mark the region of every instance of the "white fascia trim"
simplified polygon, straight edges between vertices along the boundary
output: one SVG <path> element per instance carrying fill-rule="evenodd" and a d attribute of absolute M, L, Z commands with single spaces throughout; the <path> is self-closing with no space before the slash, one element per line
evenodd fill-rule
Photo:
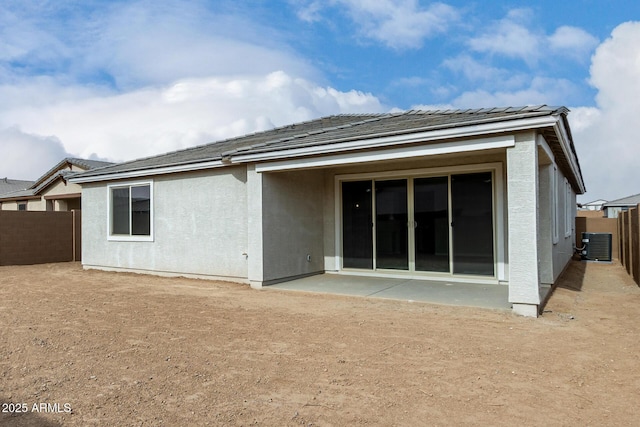
<path fill-rule="evenodd" d="M 413 158 L 413 157 L 455 153 L 513 147 L 515 143 L 514 135 L 503 135 L 503 136 L 426 145 L 415 147 L 404 147 L 382 150 L 341 154 L 303 159 L 294 159 L 255 165 L 257 172 L 267 172 L 330 166 L 398 159 Z"/>
<path fill-rule="evenodd" d="M 483 124 L 438 130 L 434 130 L 400 135 L 374 137 L 352 141 L 325 141 L 322 145 L 294 149 L 241 155 L 243 154 L 231 155 L 230 162 L 235 163 L 256 162 L 322 154 L 332 153 L 362 149 L 367 149 L 420 142 L 436 141 L 446 139 L 468 138 L 499 133 L 505 133 L 552 126 L 556 124 L 557 118 L 549 116 L 535 118 L 523 119 L 497 123 Z"/>
<path fill-rule="evenodd" d="M 198 163 L 164 167 L 152 169 L 146 169 L 102 175 L 86 177 L 78 177 L 69 179 L 70 182 L 79 184 L 84 183 L 108 181 L 124 179 L 141 178 L 152 176 L 209 169 L 221 167 L 229 165 L 224 163 L 220 160 Z"/>
<path fill-rule="evenodd" d="M 562 149 L 564 154 L 567 159 L 571 169 L 572 174 L 576 177 L 576 181 L 578 182 L 580 192 L 583 194 L 587 191 L 586 190 L 577 165 L 577 160 L 573 153 L 569 148 L 569 138 L 566 132 L 565 126 L 561 124 L 559 120 L 554 126 L 554 130 L 559 137 L 560 145 Z"/>

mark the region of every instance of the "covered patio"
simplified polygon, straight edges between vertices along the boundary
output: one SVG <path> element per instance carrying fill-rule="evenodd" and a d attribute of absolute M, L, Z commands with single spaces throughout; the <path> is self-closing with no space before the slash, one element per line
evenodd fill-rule
<path fill-rule="evenodd" d="M 263 289 L 272 289 L 330 294 L 376 298 L 399 300 L 414 302 L 422 302 L 445 305 L 473 307 L 502 310 L 512 310 L 512 305 L 509 301 L 509 287 L 504 285 L 469 283 L 449 281 L 420 280 L 415 279 L 365 276 L 325 273 L 297 279 L 264 287 Z M 550 287 L 545 285 L 541 290 L 541 300 L 544 301 Z"/>

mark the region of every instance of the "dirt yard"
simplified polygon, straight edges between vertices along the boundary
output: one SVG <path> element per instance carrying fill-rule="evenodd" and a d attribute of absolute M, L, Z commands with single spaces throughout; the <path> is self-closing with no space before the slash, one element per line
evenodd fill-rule
<path fill-rule="evenodd" d="M 637 426 L 640 420 L 640 291 L 620 265 L 573 263 L 539 319 L 516 317 L 509 312 L 271 290 L 255 291 L 244 285 L 83 270 L 75 263 L 0 268 L 0 426 L 111 426 L 294 425 L 317 426 L 376 425 Z"/>

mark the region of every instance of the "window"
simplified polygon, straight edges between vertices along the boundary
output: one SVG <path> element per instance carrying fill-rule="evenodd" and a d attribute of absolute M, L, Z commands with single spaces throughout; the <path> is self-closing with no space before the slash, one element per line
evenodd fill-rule
<path fill-rule="evenodd" d="M 24 202 L 18 202 L 17 205 L 18 211 L 26 211 L 27 209 L 27 203 L 26 201 Z"/>
<path fill-rule="evenodd" d="M 117 185 L 109 186 L 109 204 L 110 208 L 109 227 L 109 238 L 112 240 L 142 240 L 144 241 L 153 240 L 152 225 L 152 182 L 145 182 L 143 183 L 134 183 L 126 185 Z"/>

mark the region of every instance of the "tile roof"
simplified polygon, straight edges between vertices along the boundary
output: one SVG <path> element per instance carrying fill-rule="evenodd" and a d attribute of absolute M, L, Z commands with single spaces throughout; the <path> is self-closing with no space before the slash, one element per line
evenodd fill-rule
<path fill-rule="evenodd" d="M 527 118 L 541 117 L 557 114 L 565 114 L 569 111 L 564 107 L 552 107 L 542 105 L 538 106 L 455 110 L 417 110 L 376 114 L 347 114 L 330 116 L 234 138 L 219 141 L 187 149 L 122 163 L 81 174 L 83 178 L 88 177 L 152 169 L 218 160 L 235 155 L 288 150 L 306 147 L 328 145 L 340 142 L 360 140 L 383 136 L 393 136 L 418 132 L 452 128 Z"/>
<path fill-rule="evenodd" d="M 40 177 L 35 182 L 31 188 L 35 190 L 46 182 L 50 182 L 50 176 L 58 171 L 62 168 L 67 165 L 74 165 L 86 170 L 90 170 L 112 165 L 114 164 L 110 162 L 92 160 L 88 160 L 79 158 L 64 158 L 58 163 Z"/>
<path fill-rule="evenodd" d="M 634 206 L 640 203 L 640 194 L 633 195 L 622 198 L 616 200 L 610 201 L 604 204 L 603 207 L 607 207 L 630 206 Z"/>
<path fill-rule="evenodd" d="M 5 199 L 14 199 L 19 197 L 32 198 L 53 182 L 60 177 L 66 179 L 79 173 L 67 170 L 59 170 L 68 164 L 77 166 L 86 170 L 90 170 L 113 165 L 113 163 L 109 162 L 82 159 L 78 158 L 65 158 L 44 174 L 35 181 L 17 181 L 4 179 L 5 181 L 14 182 L 23 182 L 29 184 L 25 186 L 17 186 L 11 190 L 6 192 L 2 191 L 3 185 L 0 179 L 0 198 Z"/>
<path fill-rule="evenodd" d="M 0 178 L 0 195 L 17 191 L 24 190 L 28 188 L 35 183 L 33 181 L 19 180 L 10 179 L 5 177 L 6 178 Z"/>

